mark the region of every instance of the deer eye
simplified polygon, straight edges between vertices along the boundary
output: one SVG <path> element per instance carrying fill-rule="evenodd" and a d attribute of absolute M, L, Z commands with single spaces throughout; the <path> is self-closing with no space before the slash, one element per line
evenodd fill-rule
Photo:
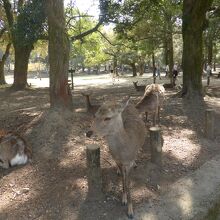
<path fill-rule="evenodd" d="M 104 117 L 104 121 L 108 121 L 112 119 L 110 117 L 106 117 L 105 119 Z"/>

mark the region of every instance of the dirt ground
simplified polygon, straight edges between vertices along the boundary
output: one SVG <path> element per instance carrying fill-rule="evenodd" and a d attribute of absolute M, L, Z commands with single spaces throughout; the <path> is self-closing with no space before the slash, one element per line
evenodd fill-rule
<path fill-rule="evenodd" d="M 101 81 L 97 83 L 89 82 L 90 86 L 83 84 L 76 84 L 73 93 L 74 110 L 69 114 L 49 110 L 49 101 L 48 88 L 34 88 L 13 93 L 4 88 L 0 89 L 0 128 L 19 132 L 26 138 L 34 153 L 33 163 L 5 170 L 0 168 L 0 220 L 18 220 L 47 219 L 96 220 L 100 219 L 105 220 L 118 219 L 126 214 L 126 207 L 121 206 L 121 178 L 117 176 L 115 164 L 108 151 L 107 147 L 103 139 L 88 140 L 85 136 L 85 132 L 90 126 L 92 117 L 85 112 L 85 104 L 80 92 L 93 91 L 92 102 L 101 104 L 103 100 L 113 96 L 119 101 L 129 94 L 135 104 L 143 93 L 134 91 L 132 83 L 133 78 L 124 76 L 117 81 L 104 85 Z M 145 202 L 157 201 L 168 186 L 180 178 L 192 172 L 214 156 L 220 153 L 220 132 L 219 128 L 220 110 L 220 79 L 213 78 L 206 97 L 203 103 L 187 103 L 182 99 L 175 96 L 176 90 L 167 90 L 165 102 L 161 114 L 161 126 L 164 140 L 163 151 L 163 166 L 162 171 L 150 162 L 149 138 L 147 138 L 145 146 L 141 149 L 136 162 L 138 167 L 133 169 L 131 174 L 132 184 L 132 195 L 134 208 Z M 101 147 L 101 160 L 103 193 L 91 193 L 92 189 L 88 189 L 85 147 L 92 142 L 98 143 Z M 209 140 L 204 137 L 204 127 L 205 109 L 210 108 L 215 108 L 215 140 Z M 138 82 L 148 84 L 153 80 L 146 77 L 140 77 Z M 169 82 L 163 76 L 157 83 Z M 146 126 L 146 134 L 150 125 L 150 121 Z"/>

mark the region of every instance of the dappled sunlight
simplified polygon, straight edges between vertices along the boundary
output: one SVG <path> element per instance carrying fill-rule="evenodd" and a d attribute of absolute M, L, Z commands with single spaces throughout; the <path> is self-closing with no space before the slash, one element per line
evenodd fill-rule
<path fill-rule="evenodd" d="M 216 108 L 220 110 L 220 98 L 206 96 L 204 99 L 206 103 L 207 101 L 207 104 L 211 105 L 215 110 Z"/>
<path fill-rule="evenodd" d="M 169 131 L 164 132 L 164 143 L 163 150 L 166 152 L 168 152 L 177 159 L 180 160 L 186 165 L 185 163 L 189 163 L 189 161 L 188 159 L 186 162 L 186 158 L 190 157 L 189 156 L 193 159 L 190 163 L 193 163 L 195 158 L 196 159 L 197 159 L 199 155 L 201 148 L 201 147 L 196 140 L 197 140 L 195 131 L 188 129 L 181 129 L 183 130 L 176 131 L 176 135 L 172 135 L 172 136 L 169 135 Z M 167 143 L 166 141 L 167 139 Z"/>
<path fill-rule="evenodd" d="M 179 198 L 178 203 L 178 204 L 182 211 L 183 216 L 187 216 L 190 212 L 192 212 L 193 205 L 193 201 L 192 201 L 193 199 L 190 193 L 191 192 L 186 192 Z"/>
<path fill-rule="evenodd" d="M 191 178 L 186 178 L 186 180 L 184 182 L 185 186 L 181 189 L 179 198 L 177 200 L 178 204 L 177 204 L 181 210 L 183 216 L 187 216 L 188 214 L 192 212 L 193 206 L 193 198 L 191 192 L 191 188 L 194 187 L 195 187 L 193 182 Z M 177 192 L 176 192 L 177 194 L 179 193 Z"/>
<path fill-rule="evenodd" d="M 19 132 L 24 133 L 27 140 L 33 148 L 35 160 L 40 160 L 40 168 L 36 169 L 36 182 L 27 180 L 27 186 L 30 190 L 25 197 L 18 196 L 22 201 L 16 200 L 17 204 L 10 200 L 13 195 L 10 187 L 6 187 L 3 198 L 7 201 L 2 207 L 4 213 L 11 211 L 18 213 L 26 213 L 28 208 L 23 208 L 23 212 L 18 209 L 24 205 L 30 206 L 29 201 L 35 207 L 32 216 L 36 216 L 39 208 L 42 216 L 46 219 L 53 215 L 56 216 L 55 208 L 62 217 L 73 215 L 75 219 L 84 215 L 85 206 L 88 213 L 94 205 L 97 211 L 97 204 L 91 202 L 88 190 L 86 160 L 86 146 L 94 142 L 101 147 L 101 163 L 104 192 L 105 198 L 99 202 L 100 210 L 96 212 L 101 216 L 103 214 L 115 216 L 124 216 L 125 210 L 121 208 L 120 201 L 122 188 L 121 179 L 116 173 L 116 165 L 110 154 L 105 142 L 101 138 L 87 139 L 84 135 L 85 131 L 89 129 L 93 117 L 86 113 L 85 102 L 80 93 L 84 91 L 91 92 L 91 104 L 102 104 L 104 100 L 113 97 L 118 100 L 123 100 L 126 95 L 131 95 L 131 103 L 136 103 L 143 94 L 135 91 L 132 81 L 138 81 L 140 85 L 151 83 L 153 79 L 147 74 L 142 77 L 121 76 L 113 85 L 111 76 L 107 74 L 102 75 L 80 76 L 74 76 L 75 87 L 72 92 L 74 108 L 69 116 L 62 113 L 48 111 L 50 106 L 49 101 L 48 89 L 38 89 L 25 91 L 18 93 L 11 93 L 5 100 L 3 92 L 1 97 L 3 105 L 9 110 L 1 117 L 4 123 L 7 115 L 7 121 L 6 125 L 10 127 L 15 126 Z M 164 140 L 163 151 L 163 168 L 160 172 L 150 161 L 150 149 L 141 150 L 137 159 L 137 168 L 132 170 L 131 174 L 132 190 L 132 196 L 135 212 L 141 204 L 146 203 L 150 206 L 159 201 L 160 196 L 167 190 L 169 186 L 182 177 L 200 166 L 219 151 L 216 143 L 211 142 L 198 133 L 196 129 L 204 129 L 198 125 L 195 130 L 194 122 L 186 113 L 182 100 L 171 96 L 176 92 L 168 90 L 166 94 L 166 100 L 161 113 L 161 126 Z M 193 204 L 193 198 L 189 189 L 184 196 L 177 192 L 178 203 L 172 204 L 182 215 L 186 216 L 191 212 Z M 143 214 L 152 219 L 161 220 L 153 210 Z M 208 100 L 215 106 L 215 101 L 220 101 L 216 98 Z M 146 126 L 148 128 L 151 124 L 151 114 Z M 169 80 L 164 78 L 158 83 L 163 83 Z M 42 82 L 45 78 L 32 80 Z M 23 188 L 17 188 L 18 192 Z"/>
<path fill-rule="evenodd" d="M 27 201 L 31 198 L 36 197 L 37 193 L 36 189 L 32 186 L 36 184 L 38 180 L 36 179 L 34 167 L 33 168 L 31 164 L 29 164 L 22 167 L 20 166 L 7 171 L 11 173 L 9 173 L 0 179 L 1 181 L 0 193 L 1 197 L 0 202 L 0 209 L 2 212 L 8 208 L 19 206 L 20 200 Z M 16 178 L 10 178 L 15 175 L 16 175 Z"/>
<path fill-rule="evenodd" d="M 151 213 L 147 213 L 142 215 L 143 217 L 143 219 L 158 220 L 160 220 L 157 216 L 157 214 L 155 213 L 149 212 Z"/>

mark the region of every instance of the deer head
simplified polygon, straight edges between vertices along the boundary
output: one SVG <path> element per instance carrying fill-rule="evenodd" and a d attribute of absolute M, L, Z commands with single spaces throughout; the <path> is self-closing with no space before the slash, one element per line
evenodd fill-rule
<path fill-rule="evenodd" d="M 91 137 L 94 133 L 96 133 L 101 136 L 107 136 L 114 133 L 119 131 L 123 126 L 122 116 L 121 114 L 128 104 L 129 103 L 129 99 L 125 101 L 127 102 L 119 103 L 118 103 L 114 101 L 110 101 L 103 104 L 98 110 L 95 115 L 95 118 L 90 131 L 89 130 L 86 134 L 87 137 Z"/>

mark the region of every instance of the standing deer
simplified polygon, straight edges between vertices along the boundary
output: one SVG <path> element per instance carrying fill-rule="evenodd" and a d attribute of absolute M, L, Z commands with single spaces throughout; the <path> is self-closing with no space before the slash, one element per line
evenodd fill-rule
<path fill-rule="evenodd" d="M 32 156 L 32 152 L 30 148 L 28 147 L 26 142 L 22 137 L 17 134 L 11 132 L 7 132 L 1 131 L 0 138 L 0 166 L 6 169 L 7 169 L 11 166 L 25 164 L 29 161 L 31 161 Z"/>
<path fill-rule="evenodd" d="M 90 97 L 91 94 L 86 94 L 82 92 L 80 93 L 85 97 L 86 103 L 86 110 L 87 112 L 93 114 L 91 115 L 95 115 L 95 114 L 100 106 L 101 105 L 97 105 L 91 104 Z"/>
<path fill-rule="evenodd" d="M 145 112 L 146 117 L 146 121 L 147 121 L 148 115 L 148 113 L 153 113 L 153 123 L 155 126 L 156 122 L 156 120 L 157 118 L 159 123 L 160 119 L 160 109 L 163 103 L 164 97 L 165 88 L 161 85 L 156 84 L 152 84 L 147 86 L 146 87 L 144 95 L 138 103 L 137 103 L 135 107 L 137 108 L 139 112 Z"/>
<path fill-rule="evenodd" d="M 128 217 L 133 219 L 133 209 L 130 192 L 130 181 L 129 174 L 131 169 L 134 164 L 138 151 L 144 144 L 145 140 L 145 126 L 133 104 L 128 104 L 129 100 L 125 104 L 110 102 L 106 103 L 101 106 L 95 115 L 95 118 L 92 126 L 92 130 L 87 132 L 87 137 L 90 137 L 94 132 L 101 136 L 104 136 L 108 143 L 110 152 L 118 167 L 122 175 L 123 190 L 122 199 L 122 204 L 128 205 Z"/>
<path fill-rule="evenodd" d="M 137 85 L 138 81 L 134 82 L 133 83 L 134 87 L 136 91 L 145 91 L 145 87 L 147 86 L 141 85 Z"/>

